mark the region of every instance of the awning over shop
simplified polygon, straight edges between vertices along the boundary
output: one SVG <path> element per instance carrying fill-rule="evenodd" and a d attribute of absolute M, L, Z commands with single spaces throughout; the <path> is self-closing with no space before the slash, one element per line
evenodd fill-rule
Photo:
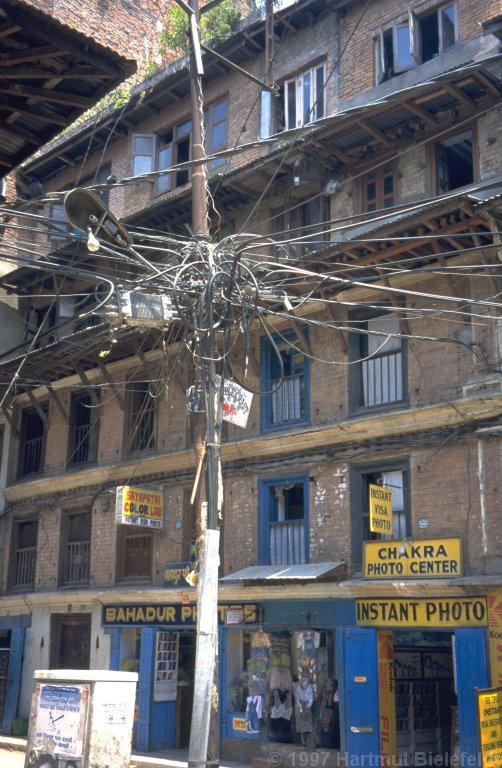
<path fill-rule="evenodd" d="M 229 574 L 220 579 L 221 582 L 252 581 L 274 581 L 287 580 L 310 581 L 333 578 L 336 575 L 338 579 L 343 575 L 345 568 L 345 561 L 332 562 L 286 565 L 265 565 L 249 566 L 234 573 Z"/>

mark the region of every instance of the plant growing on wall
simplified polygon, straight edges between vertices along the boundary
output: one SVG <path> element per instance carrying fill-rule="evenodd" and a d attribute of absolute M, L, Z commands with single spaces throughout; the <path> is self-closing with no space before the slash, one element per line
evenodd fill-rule
<path fill-rule="evenodd" d="M 220 4 L 200 17 L 200 27 L 202 43 L 219 44 L 231 36 L 237 24 L 249 10 L 247 4 L 236 0 L 223 0 Z M 174 53 L 179 56 L 187 53 L 189 49 L 189 22 L 187 13 L 179 6 L 174 3 L 168 7 L 163 19 L 164 28 L 161 34 L 161 49 L 163 54 Z"/>

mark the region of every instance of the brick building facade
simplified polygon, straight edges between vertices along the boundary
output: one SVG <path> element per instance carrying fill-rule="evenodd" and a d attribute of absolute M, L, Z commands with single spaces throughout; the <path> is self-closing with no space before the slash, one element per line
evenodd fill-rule
<path fill-rule="evenodd" d="M 502 561 L 499 511 L 501 380 L 500 268 L 502 60 L 495 2 L 412 3 L 412 10 L 384 0 L 372 3 L 305 0 L 275 13 L 274 97 L 224 63 L 205 56 L 204 101 L 212 234 L 216 243 L 243 231 L 234 246 L 266 287 L 268 265 L 303 276 L 286 284 L 292 311 L 279 300 L 235 340 L 231 353 L 236 379 L 255 392 L 246 429 L 226 423 L 222 443 L 224 502 L 221 524 L 220 726 L 222 754 L 258 756 L 283 744 L 285 761 L 306 746 L 324 748 L 328 759 L 399 755 L 411 765 L 426 753 L 445 762 L 452 751 L 478 759 L 474 689 L 500 686 L 498 613 Z M 170 259 L 166 235 L 182 238 L 191 222 L 190 108 L 187 70 L 177 61 L 133 89 L 128 107 L 106 112 L 73 130 L 22 169 L 44 181 L 46 222 L 22 234 L 40 263 L 20 266 L 1 280 L 5 291 L 19 297 L 20 338 L 0 360 L 2 382 L 17 380 L 2 408 L 5 419 L 0 615 L 23 617 L 24 662 L 19 675 L 19 713 L 26 716 L 33 669 L 63 666 L 139 670 L 137 749 L 186 747 L 193 675 L 195 589 L 185 581 L 200 514 L 190 502 L 195 472 L 192 417 L 186 417 L 185 396 L 195 377 L 176 321 L 165 330 L 111 326 L 95 308 L 107 286 L 145 277 L 144 264 L 117 259 L 107 250 L 91 255 L 61 214 L 66 190 L 91 185 L 133 235 L 136 250 L 158 268 Z M 115 523 L 115 490 L 122 485 L 161 492 L 165 511 L 161 530 Z M 264 15 L 250 19 L 218 50 L 260 80 L 266 75 Z M 272 666 L 287 670 L 284 687 L 267 688 L 254 664 L 263 633 L 290 658 Z M 369 530 L 370 486 L 392 491 L 392 517 L 388 537 Z M 179 685 L 162 693 L 155 659 L 166 641 L 174 643 Z M 312 721 L 305 726 L 299 708 L 301 679 L 313 688 Z M 263 708 L 258 729 L 248 710 L 256 696 Z M 384 686 L 389 662 L 396 686 Z M 56 265 L 51 273 L 39 264 L 48 256 Z"/>

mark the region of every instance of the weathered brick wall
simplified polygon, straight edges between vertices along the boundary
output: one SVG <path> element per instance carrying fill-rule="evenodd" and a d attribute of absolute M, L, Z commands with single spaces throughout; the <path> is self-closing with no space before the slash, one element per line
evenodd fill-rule
<path fill-rule="evenodd" d="M 340 99 L 345 100 L 355 96 L 375 86 L 373 43 L 374 37 L 382 29 L 387 30 L 391 25 L 407 21 L 410 7 L 418 16 L 439 5 L 436 0 L 426 0 L 426 2 L 413 2 L 407 5 L 389 0 L 379 2 L 369 3 L 362 15 L 363 2 L 349 4 L 341 24 L 341 36 L 342 48 L 356 26 L 357 31 L 350 40 L 350 45 L 346 46 L 340 64 L 341 75 L 340 80 Z M 459 0 L 460 42 L 464 43 L 472 38 L 482 35 L 480 23 L 500 13 L 500 8 L 496 9 L 497 3 L 492 0 L 483 0 L 473 3 L 468 0 Z"/>
<path fill-rule="evenodd" d="M 62 23 L 71 27 L 102 44 L 115 50 L 123 56 L 145 63 L 155 63 L 158 55 L 158 44 L 159 26 L 165 2 L 157 0 L 87 0 L 83 3 L 76 0 L 28 0 L 34 7 L 49 14 Z"/>

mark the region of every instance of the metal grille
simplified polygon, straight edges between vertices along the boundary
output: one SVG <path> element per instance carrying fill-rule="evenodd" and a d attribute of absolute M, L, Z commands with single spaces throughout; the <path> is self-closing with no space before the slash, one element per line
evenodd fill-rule
<path fill-rule="evenodd" d="M 270 529 L 270 561 L 272 565 L 300 564 L 305 563 L 305 534 L 304 521 L 296 522 L 286 522 L 272 523 Z"/>
<path fill-rule="evenodd" d="M 282 383 L 272 395 L 272 424 L 279 424 L 284 423 L 302 418 L 304 409 L 304 399 L 303 395 L 304 383 L 304 375 L 296 375 L 283 379 Z M 272 388 L 279 384 L 279 380 L 272 380 L 271 383 Z"/>
<path fill-rule="evenodd" d="M 26 587 L 33 586 L 35 579 L 36 547 L 19 548 L 16 553 L 16 558 L 15 587 Z"/>
<path fill-rule="evenodd" d="M 40 436 L 31 439 L 25 440 L 22 447 L 22 452 L 21 475 L 26 476 L 40 472 L 42 463 L 42 459 L 44 440 L 44 436 Z"/>
<path fill-rule="evenodd" d="M 87 539 L 87 541 L 73 542 L 68 543 L 68 561 L 66 579 L 66 583 L 78 583 L 87 582 L 89 579 L 90 543 Z"/>
<path fill-rule="evenodd" d="M 362 366 L 364 407 L 402 400 L 403 396 L 402 363 L 402 354 L 400 350 L 379 356 L 375 356 L 363 362 Z"/>

